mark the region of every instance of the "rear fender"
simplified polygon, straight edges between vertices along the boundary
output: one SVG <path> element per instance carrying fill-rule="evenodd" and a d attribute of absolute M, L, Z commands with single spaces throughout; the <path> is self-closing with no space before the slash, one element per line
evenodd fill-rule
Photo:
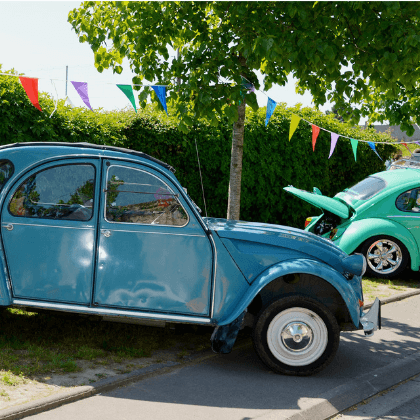
<path fill-rule="evenodd" d="M 416 241 L 410 231 L 400 224 L 391 220 L 376 218 L 371 218 L 353 222 L 348 228 L 334 243 L 338 246 L 345 252 L 350 254 L 357 250 L 366 240 L 374 236 L 381 235 L 391 236 L 397 239 L 403 243 L 407 249 L 410 255 L 411 269 L 415 271 L 419 270 L 420 261 L 419 256 L 419 250 Z"/>
<path fill-rule="evenodd" d="M 258 276 L 244 295 L 236 308 L 227 316 L 219 321 L 217 325 L 226 325 L 231 323 L 242 314 L 263 288 L 274 280 L 282 276 L 289 274 L 309 274 L 321 278 L 333 286 L 338 292 L 346 305 L 352 321 L 355 327 L 359 328 L 360 312 L 359 299 L 350 281 L 346 280 L 340 273 L 324 263 L 315 260 L 305 259 L 289 260 L 272 266 Z M 352 281 L 360 281 L 356 279 Z"/>

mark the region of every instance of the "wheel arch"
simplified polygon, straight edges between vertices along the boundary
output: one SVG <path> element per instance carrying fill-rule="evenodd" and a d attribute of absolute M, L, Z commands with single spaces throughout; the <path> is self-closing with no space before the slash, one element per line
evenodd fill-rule
<path fill-rule="evenodd" d="M 360 251 L 360 249 L 366 240 L 374 236 L 383 235 L 396 238 L 405 246 L 409 254 L 411 269 L 415 271 L 419 270 L 420 264 L 419 249 L 415 239 L 409 230 L 402 225 L 391 220 L 377 218 L 377 219 L 369 218 L 353 222 L 338 240 L 333 242 L 345 252 L 349 254 Z"/>
<path fill-rule="evenodd" d="M 357 296 L 356 292 L 348 280 L 333 268 L 317 260 L 301 259 L 297 260 L 289 260 L 272 266 L 259 275 L 240 301 L 239 305 L 224 319 L 219 321 L 217 325 L 226 325 L 233 321 L 245 310 L 254 315 L 261 309 L 272 301 L 281 297 L 298 294 L 312 298 L 327 306 L 336 317 L 341 325 L 352 324 L 352 329 L 359 327 L 360 311 L 359 300 L 361 296 Z"/>

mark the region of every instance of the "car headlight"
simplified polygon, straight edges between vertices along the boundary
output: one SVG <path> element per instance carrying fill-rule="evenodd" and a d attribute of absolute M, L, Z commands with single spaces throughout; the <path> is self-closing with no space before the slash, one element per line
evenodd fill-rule
<path fill-rule="evenodd" d="M 343 268 L 348 272 L 358 276 L 363 276 L 366 271 L 367 266 L 365 257 L 361 254 L 353 254 L 343 259 Z"/>

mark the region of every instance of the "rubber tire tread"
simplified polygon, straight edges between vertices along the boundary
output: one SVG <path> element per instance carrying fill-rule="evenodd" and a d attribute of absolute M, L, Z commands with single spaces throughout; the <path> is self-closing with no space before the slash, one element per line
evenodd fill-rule
<path fill-rule="evenodd" d="M 258 314 L 253 330 L 252 337 L 254 348 L 259 357 L 266 366 L 276 373 L 287 375 L 300 376 L 308 376 L 318 373 L 331 363 L 334 358 L 339 346 L 340 336 L 340 329 L 336 318 L 326 306 L 312 298 L 300 294 L 281 298 L 271 303 Z M 268 346 L 267 339 L 267 332 L 270 322 L 276 315 L 285 310 L 294 307 L 300 307 L 309 309 L 318 314 L 324 322 L 328 331 L 328 344 L 322 356 L 308 366 L 290 366 L 279 361 L 271 352 Z"/>

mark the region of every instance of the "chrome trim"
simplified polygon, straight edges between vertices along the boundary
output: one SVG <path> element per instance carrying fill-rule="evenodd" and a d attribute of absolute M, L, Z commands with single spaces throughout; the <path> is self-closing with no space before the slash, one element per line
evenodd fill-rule
<path fill-rule="evenodd" d="M 391 218 L 416 218 L 420 219 L 420 216 L 406 215 L 399 215 L 391 216 L 389 215 L 386 217 Z"/>
<path fill-rule="evenodd" d="M 129 230 L 115 229 L 111 229 L 112 232 L 116 232 L 135 233 L 156 234 L 164 235 L 181 236 L 201 237 L 206 237 L 205 235 L 191 234 L 176 233 L 158 232 L 146 232 L 139 230 Z M 110 231 L 107 229 L 103 228 L 102 230 L 101 228 L 101 233 L 106 230 Z M 150 226 L 148 225 L 142 225 L 145 226 Z"/>
<path fill-rule="evenodd" d="M 13 229 L 13 224 L 10 223 L 10 224 L 3 225 L 3 227 L 9 231 L 12 231 Z"/>
<path fill-rule="evenodd" d="M 12 301 L 12 305 L 40 308 L 53 309 L 63 311 L 67 311 L 100 315 L 107 316 L 113 315 L 118 316 L 140 318 L 166 320 L 180 322 L 189 322 L 207 324 L 211 323 L 211 319 L 184 315 L 171 315 L 141 312 L 125 310 L 121 310 L 108 308 L 105 309 L 96 307 L 90 307 L 78 305 L 62 304 L 55 304 L 46 302 L 30 301 L 15 299 Z"/>
<path fill-rule="evenodd" d="M 60 226 L 44 224 L 39 224 L 19 223 L 13 223 L 13 225 L 26 226 L 46 227 L 58 228 L 67 229 L 89 230 L 93 230 L 95 229 L 93 226 L 83 227 L 63 226 Z M 7 228 L 7 225 L 3 224 L 1 225 L 6 228 Z"/>
<path fill-rule="evenodd" d="M 118 167 L 126 169 L 126 168 L 145 173 L 152 176 L 165 185 L 168 189 L 168 190 L 173 192 L 171 187 L 159 177 L 150 172 L 138 168 L 134 168 L 130 166 L 126 166 L 113 164 L 109 164 L 111 165 L 107 168 L 105 179 L 105 186 L 107 186 L 109 177 L 108 176 L 109 172 L 112 167 Z M 144 226 L 151 226 L 152 224 L 117 222 L 109 221 L 106 217 L 107 194 L 105 190 L 105 198 L 103 208 L 104 212 L 103 216 L 103 220 L 110 224 L 118 224 L 116 225 L 123 224 Z M 185 212 L 187 214 L 188 218 L 187 222 L 183 226 L 165 225 L 163 224 L 158 226 L 164 226 L 174 228 L 180 228 L 184 227 L 188 225 L 191 219 L 188 212 L 184 207 L 180 201 L 178 200 L 181 207 Z M 114 160 L 114 158 L 109 158 L 109 160 Z M 177 194 L 172 194 L 175 196 L 180 196 Z M 146 185 L 145 183 L 141 185 Z"/>
<path fill-rule="evenodd" d="M 214 251 L 214 265 L 213 276 L 212 289 L 212 293 L 210 305 L 211 305 L 210 318 L 213 318 L 214 314 L 215 293 L 216 287 L 217 264 L 217 250 L 211 231 L 210 232 L 209 237 L 213 247 Z"/>

